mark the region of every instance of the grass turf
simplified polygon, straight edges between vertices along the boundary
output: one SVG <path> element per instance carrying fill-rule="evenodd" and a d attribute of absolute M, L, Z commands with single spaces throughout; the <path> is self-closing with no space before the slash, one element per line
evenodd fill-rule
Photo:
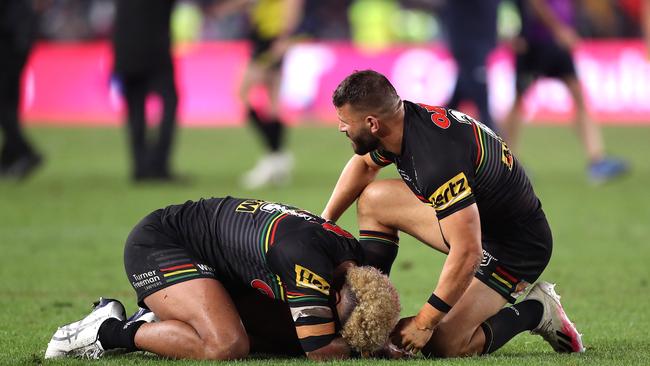
<path fill-rule="evenodd" d="M 0 364 L 41 364 L 46 343 L 57 326 L 77 319 L 89 312 L 89 304 L 100 295 L 122 299 L 130 313 L 135 307 L 133 293 L 123 272 L 122 247 L 130 228 L 152 209 L 198 197 L 230 195 L 269 199 L 288 203 L 319 213 L 351 152 L 348 141 L 333 128 L 305 127 L 291 130 L 290 144 L 296 155 L 296 173 L 292 186 L 250 192 L 237 188 L 238 177 L 253 164 L 261 149 L 252 132 L 244 129 L 184 129 L 179 133 L 174 161 L 178 171 L 192 177 L 192 185 L 134 185 L 129 181 L 127 148 L 123 129 L 40 128 L 28 131 L 47 158 L 44 168 L 24 183 L 0 182 Z M 650 179 L 650 166 L 646 158 L 650 153 L 650 128 L 606 128 L 608 150 L 629 159 L 635 168 L 630 176 L 603 186 L 590 186 L 586 179 L 584 158 L 575 136 L 565 127 L 528 127 L 524 134 L 522 156 L 550 220 L 555 240 L 553 259 L 542 277 L 557 283 L 566 309 L 583 334 L 587 352 L 583 355 L 556 355 L 542 339 L 524 333 L 492 356 L 453 360 L 409 360 L 408 364 L 448 364 L 513 365 L 530 364 L 609 365 L 650 364 L 649 268 L 650 195 L 644 191 Z M 444 257 L 403 234 L 400 252 L 391 276 L 400 291 L 404 315 L 412 315 L 427 298 L 436 281 Z M 172 362 L 137 354 L 98 361 L 102 364 L 133 364 L 144 365 Z M 236 364 L 299 364 L 305 360 L 253 359 Z M 349 212 L 339 221 L 343 227 L 356 231 L 353 212 Z M 395 178 L 394 168 L 387 168 L 382 175 Z M 61 360 L 51 364 L 81 364 L 74 360 Z M 358 360 L 340 363 L 373 364 L 378 362 Z M 193 364 L 184 360 L 174 365 Z"/>

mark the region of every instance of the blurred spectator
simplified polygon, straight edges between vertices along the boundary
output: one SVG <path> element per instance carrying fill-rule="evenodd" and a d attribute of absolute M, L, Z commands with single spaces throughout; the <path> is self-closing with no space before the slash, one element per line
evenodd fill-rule
<path fill-rule="evenodd" d="M 576 112 L 575 122 L 589 162 L 588 169 L 589 176 L 593 182 L 599 183 L 624 174 L 629 168 L 623 161 L 605 156 L 600 127 L 593 122 L 587 114 L 581 86 L 576 74 L 571 52 L 581 39 L 574 29 L 575 24 L 573 0 L 518 0 L 522 19 L 521 37 L 513 44 L 516 55 L 516 96 L 513 106 L 504 123 L 504 134 L 511 148 L 516 151 L 521 120 L 522 96 L 536 78 L 542 76 L 557 78 L 563 81 L 572 96 Z"/>
<path fill-rule="evenodd" d="M 461 102 L 468 101 L 474 102 L 479 113 L 481 121 L 494 131 L 495 127 L 489 108 L 488 97 L 486 64 L 488 55 L 496 47 L 497 35 L 497 12 L 499 5 L 499 0 L 448 0 L 443 17 L 446 25 L 449 49 L 456 61 L 458 72 L 457 80 L 453 94 L 448 104 L 449 108 L 457 109 Z"/>
<path fill-rule="evenodd" d="M 170 17 L 175 0 L 116 0 L 115 28 L 113 38 L 115 65 L 115 72 L 121 83 L 128 110 L 128 125 L 133 163 L 132 177 L 136 181 L 169 181 L 177 178 L 170 172 L 170 155 L 176 124 L 177 94 L 174 76 L 174 70 L 170 47 Z M 145 103 L 147 96 L 151 92 L 158 94 L 162 100 L 163 110 L 156 140 L 151 136 L 147 136 Z"/>
<path fill-rule="evenodd" d="M 224 15 L 243 8 L 247 9 L 251 26 L 250 38 L 252 49 L 252 58 L 245 73 L 240 89 L 240 97 L 246 105 L 249 118 L 262 137 L 267 153 L 259 159 L 256 165 L 242 177 L 242 185 L 248 189 L 255 189 L 269 185 L 284 185 L 290 180 L 293 164 L 293 155 L 286 150 L 286 126 L 280 118 L 280 94 L 282 63 L 284 55 L 294 38 L 303 18 L 304 0 L 232 0 L 220 4 L 214 8 L 215 13 Z M 256 85 L 261 85 L 266 89 L 269 100 L 268 106 L 263 110 L 254 106 L 250 99 L 250 92 Z"/>
<path fill-rule="evenodd" d="M 0 126 L 3 132 L 4 141 L 0 155 L 0 178 L 4 179 L 13 178 L 23 179 L 31 173 L 41 164 L 42 158 L 33 148 L 27 140 L 22 131 L 19 119 L 20 82 L 22 71 L 29 55 L 37 28 L 37 22 L 34 4 L 31 0 L 1 0 L 0 5 L 0 49 L 3 53 L 0 57 Z"/>
<path fill-rule="evenodd" d="M 348 15 L 351 25 L 352 40 L 360 48 L 371 50 L 378 50 L 387 47 L 398 39 L 398 32 L 397 32 L 400 10 L 400 5 L 398 1 L 394 0 L 354 0 L 350 6 L 348 11 Z"/>
<path fill-rule="evenodd" d="M 646 54 L 650 59 L 650 0 L 619 0 L 619 6 L 627 17 L 641 32 L 640 32 L 644 38 L 646 49 Z"/>

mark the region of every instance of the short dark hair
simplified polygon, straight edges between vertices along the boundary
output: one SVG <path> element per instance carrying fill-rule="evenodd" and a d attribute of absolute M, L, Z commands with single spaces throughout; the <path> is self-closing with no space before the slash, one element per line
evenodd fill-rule
<path fill-rule="evenodd" d="M 355 71 L 341 82 L 333 93 L 332 102 L 337 109 L 347 104 L 349 104 L 356 109 L 381 113 L 391 112 L 400 103 L 400 98 L 393 86 L 385 76 L 373 70 L 363 70 L 361 71 Z"/>

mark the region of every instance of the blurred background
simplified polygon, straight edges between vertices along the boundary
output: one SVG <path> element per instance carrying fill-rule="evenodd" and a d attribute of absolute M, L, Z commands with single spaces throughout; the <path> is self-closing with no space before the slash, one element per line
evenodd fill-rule
<path fill-rule="evenodd" d="M 331 94 L 340 81 L 353 71 L 371 68 L 388 76 L 402 98 L 437 106 L 458 101 L 457 108 L 486 122 L 486 112 L 500 132 L 517 97 L 516 54 L 521 36 L 531 24 L 521 10 L 522 0 L 304 0 L 297 24 L 269 9 L 255 10 L 255 1 L 240 9 L 228 10 L 225 1 L 114 0 L 1 0 L 0 5 L 0 53 L 2 89 L 3 157 L 0 167 L 0 275 L 7 280 L 0 282 L 0 363 L 39 363 L 47 341 L 56 327 L 81 316 L 99 295 L 124 299 L 129 311 L 135 309 L 135 298 L 122 270 L 122 243 L 135 223 L 154 209 L 200 197 L 231 195 L 285 202 L 320 214 L 351 151 L 348 140 L 338 132 Z M 643 188 L 650 182 L 650 53 L 643 30 L 643 0 L 546 0 L 562 11 L 562 3 L 571 4 L 571 32 L 562 33 L 574 63 L 582 98 L 577 101 L 561 79 L 540 78 L 522 94 L 520 119 L 526 123 L 515 153 L 525 165 L 553 229 L 555 249 L 543 279 L 559 283 L 565 307 L 584 334 L 588 352 L 582 363 L 600 360 L 605 364 L 649 363 L 649 282 L 650 197 Z M 392 277 L 401 293 L 404 316 L 415 312 L 431 290 L 444 258 L 404 234 Z M 540 364 L 550 351 L 541 341 L 523 335 L 492 357 L 513 364 Z M 593 161 L 606 156 L 618 157 L 630 171 L 619 180 L 593 179 Z M 585 117 L 605 136 L 594 154 L 574 132 L 575 120 Z M 277 38 L 292 37 L 285 45 L 250 36 L 260 21 L 275 28 Z M 482 97 L 463 90 L 463 76 L 487 88 L 487 112 L 480 106 Z M 142 66 L 123 61 L 151 47 L 154 56 Z M 353 233 L 357 227 L 353 208 L 338 223 Z M 380 176 L 398 178 L 391 167 Z M 132 21 L 137 10 L 141 21 Z M 33 6 L 33 13 L 21 6 Z"/>
<path fill-rule="evenodd" d="M 308 35 L 307 41 L 295 44 L 285 56 L 281 98 L 285 117 L 292 123 L 335 121 L 329 98 L 332 90 L 345 75 L 356 69 L 372 68 L 388 75 L 403 98 L 434 104 L 446 104 L 453 92 L 457 70 L 456 63 L 448 51 L 449 28 L 445 26 L 446 0 L 334 0 L 325 2 L 306 0 L 300 32 Z M 119 124 L 122 105 L 115 90 L 110 88 L 112 61 L 109 41 L 114 29 L 115 3 L 110 0 L 41 0 L 37 43 L 25 69 L 22 108 L 27 123 Z M 183 125 L 242 125 L 246 116 L 244 108 L 236 93 L 248 61 L 250 23 L 245 10 L 218 17 L 210 9 L 220 1 L 190 1 L 178 0 L 170 17 L 179 95 L 179 122 Z M 595 119 L 629 123 L 646 121 L 650 112 L 650 77 L 647 52 L 641 42 L 640 1 L 618 0 L 575 0 L 575 28 L 584 39 L 575 53 L 577 69 L 586 90 L 587 104 Z M 514 64 L 508 46 L 521 29 L 521 18 L 515 1 L 498 1 L 497 26 L 499 44 L 490 54 L 487 72 L 490 108 L 497 121 L 503 118 L 514 99 Z M 526 106 L 526 117 L 547 122 L 568 121 L 572 108 L 568 94 L 557 81 L 543 81 L 529 91 Z M 470 23 L 476 15 L 466 14 Z"/>

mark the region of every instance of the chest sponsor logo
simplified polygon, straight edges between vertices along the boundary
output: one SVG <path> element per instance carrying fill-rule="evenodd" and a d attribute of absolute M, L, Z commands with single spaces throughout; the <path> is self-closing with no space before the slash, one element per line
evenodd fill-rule
<path fill-rule="evenodd" d="M 258 200 L 247 200 L 245 201 L 244 201 L 238 205 L 235 211 L 237 212 L 244 213 L 251 213 L 251 214 L 257 211 L 261 204 L 265 202 L 266 201 Z"/>
<path fill-rule="evenodd" d="M 295 267 L 296 279 L 296 283 L 297 287 L 308 288 L 313 289 L 322 293 L 329 296 L 330 284 L 323 278 L 312 271 L 300 265 L 296 264 Z"/>
<path fill-rule="evenodd" d="M 465 198 L 471 195 L 472 191 L 467 182 L 467 178 L 463 172 L 461 172 L 439 187 L 429 198 L 429 200 L 436 211 L 440 211 L 445 209 Z"/>

